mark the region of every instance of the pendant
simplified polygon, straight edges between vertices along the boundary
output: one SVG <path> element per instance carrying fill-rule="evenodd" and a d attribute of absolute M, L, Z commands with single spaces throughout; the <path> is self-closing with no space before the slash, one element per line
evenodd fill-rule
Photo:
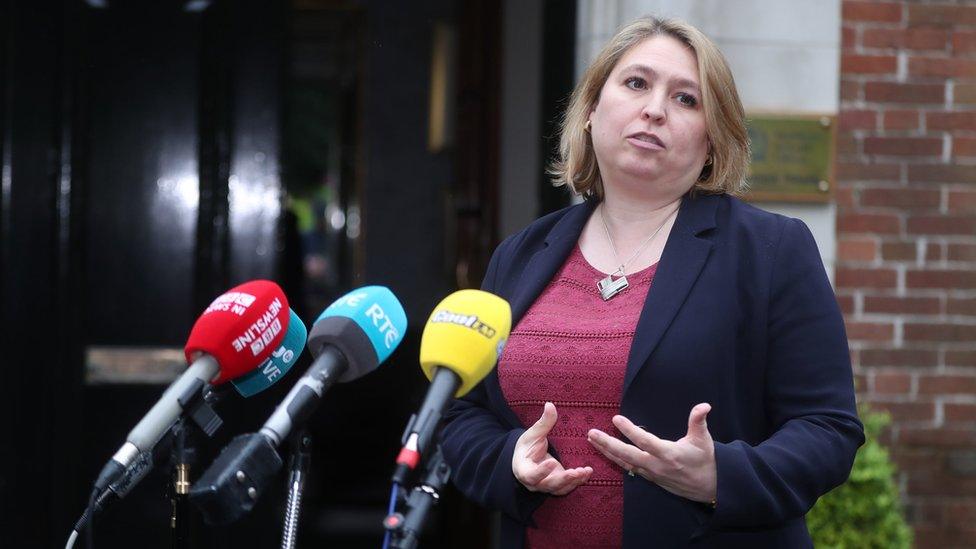
<path fill-rule="evenodd" d="M 613 278 L 614 273 L 607 275 L 607 277 L 599 281 L 597 285 L 603 300 L 607 301 L 625 289 L 629 286 L 627 279 L 622 270 L 618 270 L 617 273 L 621 273 L 618 279 Z"/>

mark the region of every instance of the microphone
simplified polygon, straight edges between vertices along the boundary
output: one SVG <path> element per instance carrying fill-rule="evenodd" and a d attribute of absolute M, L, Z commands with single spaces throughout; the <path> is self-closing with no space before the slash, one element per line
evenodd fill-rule
<path fill-rule="evenodd" d="M 184 350 L 190 367 L 169 386 L 158 401 L 130 432 L 125 442 L 103 469 L 95 483 L 92 499 L 122 477 L 127 469 L 142 454 L 151 450 L 159 440 L 181 416 L 189 411 L 191 401 L 200 402 L 199 398 L 211 384 L 220 384 L 248 373 L 264 362 L 282 343 L 289 324 L 289 309 L 286 297 L 278 285 L 270 281 L 256 280 L 239 285 L 215 299 L 195 322 Z M 209 435 L 220 426 L 220 419 L 211 411 L 207 414 L 206 409 L 196 408 L 204 411 L 196 419 Z"/>
<path fill-rule="evenodd" d="M 294 311 L 289 308 L 289 318 L 285 335 L 279 347 L 262 363 L 252 371 L 230 381 L 230 383 L 241 396 L 248 398 L 263 391 L 271 386 L 287 374 L 305 349 L 308 333 L 304 323 Z"/>
<path fill-rule="evenodd" d="M 403 436 L 404 444 L 397 458 L 393 481 L 399 485 L 405 485 L 408 475 L 415 469 L 428 449 L 450 399 L 463 396 L 482 380 L 495 365 L 511 330 L 511 311 L 508 303 L 502 298 L 480 290 L 461 290 L 449 295 L 438 304 L 429 318 L 422 334 L 420 353 L 421 368 L 431 383 L 419 412 L 411 416 Z"/>
<path fill-rule="evenodd" d="M 317 407 L 323 394 L 337 382 L 348 382 L 370 373 L 389 357 L 402 340 L 407 326 L 406 314 L 402 306 L 390 290 L 381 286 L 367 286 L 346 294 L 328 307 L 315 322 L 309 335 L 308 346 L 315 360 L 262 427 L 261 432 L 277 446 L 287 437 L 295 425 L 302 425 Z"/>
<path fill-rule="evenodd" d="M 399 302 L 388 288 L 380 286 L 368 286 L 350 292 L 333 303 L 318 317 L 309 334 L 308 348 L 316 359 L 292 388 L 258 432 L 237 436 L 227 445 L 190 490 L 190 499 L 195 503 L 208 524 L 227 524 L 235 521 L 251 510 L 268 484 L 284 464 L 276 448 L 294 431 L 304 425 L 320 403 L 325 392 L 338 382 L 347 382 L 363 376 L 374 370 L 389 357 L 402 340 L 407 326 L 406 314 Z"/>

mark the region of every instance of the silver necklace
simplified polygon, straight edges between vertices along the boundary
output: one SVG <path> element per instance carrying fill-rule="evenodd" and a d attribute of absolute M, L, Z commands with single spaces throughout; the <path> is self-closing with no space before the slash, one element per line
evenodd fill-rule
<path fill-rule="evenodd" d="M 614 257 L 619 266 L 616 271 L 607 275 L 606 277 L 597 282 L 598 289 L 603 300 L 607 301 L 628 287 L 629 283 L 626 277 L 625 270 L 625 266 L 638 256 L 643 250 L 646 245 L 654 239 L 668 221 L 677 211 L 677 209 L 673 212 L 639 245 L 634 253 L 625 262 L 620 262 L 616 249 L 608 228 L 603 212 L 603 207 L 601 204 L 600 211 L 600 215 L 603 226 Z M 614 275 L 620 275 L 614 280 Z"/>

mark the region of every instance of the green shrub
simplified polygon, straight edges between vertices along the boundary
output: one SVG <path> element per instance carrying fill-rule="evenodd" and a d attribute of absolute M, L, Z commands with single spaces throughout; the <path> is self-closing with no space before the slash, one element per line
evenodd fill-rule
<path fill-rule="evenodd" d="M 805 518 L 815 545 L 819 549 L 852 549 L 871 548 L 898 549 L 911 547 L 913 535 L 902 514 L 898 490 L 893 480 L 895 469 L 886 449 L 876 440 L 883 429 L 891 420 L 887 413 L 872 412 L 866 407 L 861 407 L 860 415 L 865 427 L 866 443 L 858 450 L 850 477 L 847 482 L 820 498 Z"/>

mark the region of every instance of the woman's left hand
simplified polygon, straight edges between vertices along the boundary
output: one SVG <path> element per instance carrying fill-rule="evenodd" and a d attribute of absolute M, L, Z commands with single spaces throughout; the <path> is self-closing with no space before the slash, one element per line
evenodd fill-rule
<path fill-rule="evenodd" d="M 639 427 L 623 416 L 613 416 L 613 424 L 636 445 L 628 444 L 597 429 L 591 429 L 588 433 L 588 441 L 608 458 L 627 471 L 640 475 L 674 494 L 698 502 L 711 502 L 715 500 L 717 489 L 717 473 L 713 440 L 707 428 L 706 417 L 710 410 L 710 404 L 700 403 L 692 409 L 689 417 L 687 434 L 677 441 L 663 440 Z"/>

